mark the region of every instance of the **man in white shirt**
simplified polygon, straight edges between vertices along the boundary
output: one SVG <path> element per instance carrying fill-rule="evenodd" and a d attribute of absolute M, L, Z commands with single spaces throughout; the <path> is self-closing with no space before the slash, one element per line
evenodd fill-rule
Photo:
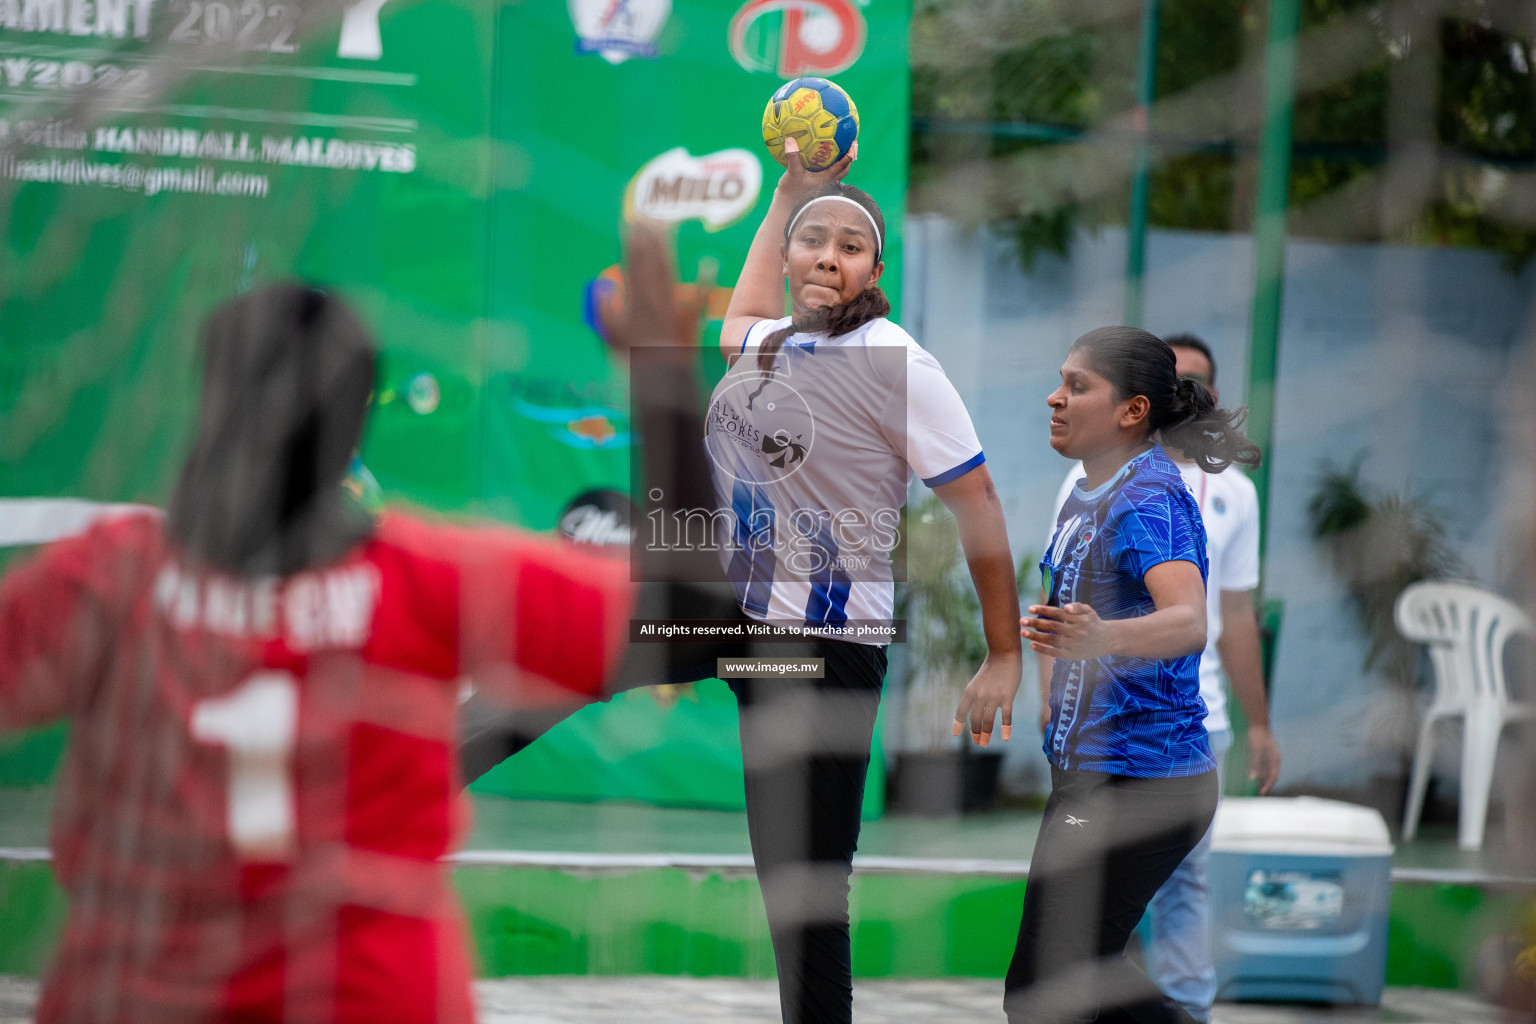
<path fill-rule="evenodd" d="M 1260 793 L 1268 793 L 1278 777 L 1281 758 L 1269 726 L 1253 592 L 1259 581 L 1259 512 L 1255 485 L 1236 468 L 1210 475 L 1170 450 L 1199 508 L 1206 529 L 1209 570 L 1207 598 L 1208 644 L 1201 658 L 1200 691 L 1208 712 L 1205 723 L 1220 775 L 1224 781 L 1224 756 L 1233 741 L 1221 673 L 1224 669 L 1248 723 L 1249 778 L 1259 781 Z M 1216 991 L 1206 881 L 1210 839 L 1209 833 L 1161 888 L 1148 907 L 1146 924 L 1151 935 L 1146 950 L 1148 972 L 1167 995 L 1182 1004 L 1195 1019 L 1207 1022 Z M 1174 350 L 1179 376 L 1194 378 L 1215 393 L 1215 359 L 1206 343 L 1191 334 L 1180 334 L 1165 339 Z M 1041 657 L 1042 729 L 1049 720 L 1050 658 Z M 1058 513 L 1075 483 L 1084 475 L 1080 464 L 1073 464 L 1056 499 Z"/>

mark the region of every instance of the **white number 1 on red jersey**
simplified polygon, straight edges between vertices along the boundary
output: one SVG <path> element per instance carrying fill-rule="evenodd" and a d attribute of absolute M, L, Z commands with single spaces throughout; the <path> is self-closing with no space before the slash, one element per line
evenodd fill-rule
<path fill-rule="evenodd" d="M 255 673 L 228 695 L 199 701 L 191 718 L 191 734 L 200 741 L 227 747 L 229 772 L 227 827 L 232 844 L 243 860 L 284 860 L 293 852 L 295 820 L 292 786 L 292 753 L 295 742 L 298 705 L 297 679 L 286 671 L 264 671 Z"/>

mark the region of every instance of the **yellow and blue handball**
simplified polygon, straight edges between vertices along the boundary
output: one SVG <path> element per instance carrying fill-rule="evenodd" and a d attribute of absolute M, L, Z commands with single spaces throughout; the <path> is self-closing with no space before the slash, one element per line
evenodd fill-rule
<path fill-rule="evenodd" d="M 822 170 L 836 163 L 849 149 L 857 138 L 859 123 L 857 109 L 848 94 L 833 82 L 821 78 L 805 77 L 790 81 L 773 93 L 764 112 L 762 124 L 763 139 L 774 158 L 781 164 L 785 163 L 784 139 L 793 136 L 798 144 L 801 163 L 807 170 Z"/>

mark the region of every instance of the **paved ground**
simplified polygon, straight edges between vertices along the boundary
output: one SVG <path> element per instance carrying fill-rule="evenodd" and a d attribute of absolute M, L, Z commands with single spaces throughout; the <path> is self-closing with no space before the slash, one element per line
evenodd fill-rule
<path fill-rule="evenodd" d="M 563 977 L 511 979 L 478 983 L 481 1024 L 694 1024 L 698 1022 L 739 1022 L 743 1024 L 779 1024 L 776 990 L 771 982 L 667 977 L 615 978 Z M 1500 1024 L 1496 1010 L 1460 993 L 1401 988 L 1388 990 L 1380 1008 L 1330 1008 L 1224 1003 L 1216 1008 L 1214 1024 Z M 998 982 L 944 981 L 860 981 L 856 986 L 855 1024 L 1003 1024 Z M 0 977 L 0 1024 L 28 1023 L 36 997 L 36 983 Z"/>

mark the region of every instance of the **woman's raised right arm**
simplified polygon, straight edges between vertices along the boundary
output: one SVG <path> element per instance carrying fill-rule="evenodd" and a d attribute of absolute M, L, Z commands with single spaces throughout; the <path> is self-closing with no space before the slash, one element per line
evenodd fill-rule
<path fill-rule="evenodd" d="M 846 175 L 857 152 L 856 142 L 844 157 L 825 171 L 813 172 L 804 169 L 798 158 L 790 160 L 775 189 L 769 210 L 756 232 L 724 317 L 720 339 L 721 351 L 728 364 L 733 364 L 743 348 L 747 332 L 755 322 L 765 319 L 779 320 L 784 314 L 783 237 L 790 213 L 803 197 L 827 182 L 840 180 Z M 793 137 L 785 139 L 785 155 L 793 156 L 799 152 Z"/>

